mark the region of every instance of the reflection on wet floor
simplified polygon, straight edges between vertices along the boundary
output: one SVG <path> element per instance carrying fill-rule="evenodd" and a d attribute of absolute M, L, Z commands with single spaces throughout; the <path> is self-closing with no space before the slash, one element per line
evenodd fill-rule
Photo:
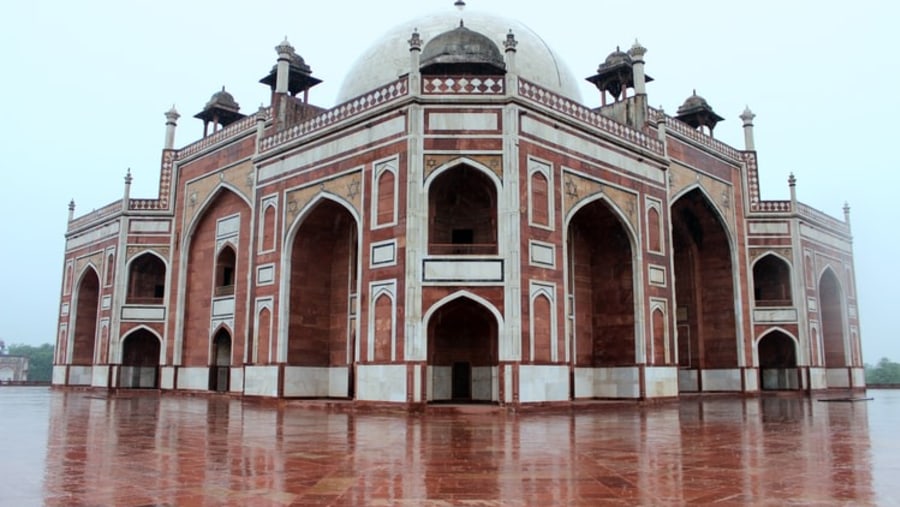
<path fill-rule="evenodd" d="M 94 393 L 54 391 L 40 388 L 1 388 L 0 393 L 0 430 L 8 443 L 0 469 L 0 505 L 188 506 L 193 505 L 336 505 L 341 506 L 436 505 L 578 505 L 787 504 L 897 504 L 900 500 L 900 462 L 895 423 L 900 415 L 900 391 L 874 391 L 875 401 L 860 403 L 824 403 L 808 398 L 768 396 L 753 400 L 727 397 L 687 398 L 678 403 L 641 407 L 594 405 L 582 411 L 516 414 L 486 409 L 457 414 L 447 410 L 421 415 L 340 412 L 245 402 L 223 396 L 199 397 L 131 393 L 108 397 Z"/>

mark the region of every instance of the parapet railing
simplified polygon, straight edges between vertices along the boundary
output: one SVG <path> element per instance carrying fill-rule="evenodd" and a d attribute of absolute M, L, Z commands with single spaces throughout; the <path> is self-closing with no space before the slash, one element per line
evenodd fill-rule
<path fill-rule="evenodd" d="M 519 78 L 518 94 L 556 111 L 573 118 L 660 155 L 664 154 L 663 144 L 657 138 L 610 119 L 575 101 L 556 94 L 540 86 Z"/>
<path fill-rule="evenodd" d="M 803 203 L 798 203 L 797 208 L 798 214 L 811 222 L 816 223 L 841 232 L 849 234 L 850 230 L 849 224 L 824 213 Z"/>
<path fill-rule="evenodd" d="M 395 81 L 363 95 L 345 102 L 314 117 L 262 139 L 259 148 L 261 152 L 269 151 L 285 143 L 343 120 L 351 118 L 382 104 L 392 101 L 408 94 L 408 78 L 404 76 Z"/>
<path fill-rule="evenodd" d="M 696 129 L 673 117 L 667 115 L 658 109 L 648 107 L 649 111 L 648 118 L 655 123 L 665 118 L 667 130 L 673 131 L 721 154 L 735 160 L 742 160 L 741 152 L 733 147 L 710 136 Z"/>
<path fill-rule="evenodd" d="M 181 160 L 197 153 L 203 150 L 251 129 L 255 128 L 258 117 L 261 113 L 267 118 L 270 116 L 271 108 L 267 108 L 263 110 L 248 116 L 216 132 L 182 148 L 177 153 L 177 159 Z"/>
<path fill-rule="evenodd" d="M 114 215 L 122 211 L 122 202 L 121 199 L 96 210 L 94 210 L 80 217 L 74 219 L 68 223 L 68 230 L 76 229 Z"/>

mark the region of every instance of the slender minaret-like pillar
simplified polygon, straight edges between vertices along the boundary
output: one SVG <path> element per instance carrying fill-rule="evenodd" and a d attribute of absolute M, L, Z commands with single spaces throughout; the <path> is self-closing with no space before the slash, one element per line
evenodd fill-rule
<path fill-rule="evenodd" d="M 175 133 L 177 125 L 177 120 L 181 117 L 174 105 L 165 113 L 166 121 L 166 131 L 164 149 L 169 150 L 174 149 L 174 143 Z"/>
<path fill-rule="evenodd" d="M 743 123 L 744 136 L 745 140 L 745 151 L 755 151 L 755 147 L 753 125 L 753 120 L 756 115 L 746 106 L 740 117 Z"/>

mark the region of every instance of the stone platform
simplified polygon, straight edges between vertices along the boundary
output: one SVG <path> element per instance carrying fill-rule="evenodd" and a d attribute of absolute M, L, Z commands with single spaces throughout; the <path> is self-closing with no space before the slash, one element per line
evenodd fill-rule
<path fill-rule="evenodd" d="M 245 402 L 224 396 L 190 397 L 135 391 L 113 394 L 53 390 L 39 387 L 0 388 L 0 431 L 4 458 L 0 463 L 0 505 L 99 506 L 452 506 L 673 505 L 696 504 L 747 505 L 900 505 L 900 443 L 896 423 L 900 418 L 900 390 L 870 391 L 873 402 L 831 403 L 795 396 L 765 396 L 757 399 L 698 397 L 655 406 L 589 405 L 576 410 L 511 413 L 483 407 L 455 410 L 448 406 L 418 414 L 318 410 L 312 407 Z"/>

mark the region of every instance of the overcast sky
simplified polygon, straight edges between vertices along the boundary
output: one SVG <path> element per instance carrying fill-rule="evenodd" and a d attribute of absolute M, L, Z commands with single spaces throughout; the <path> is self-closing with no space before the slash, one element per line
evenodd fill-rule
<path fill-rule="evenodd" d="M 0 239 L 0 338 L 11 344 L 53 342 L 57 323 L 67 205 L 74 197 L 79 215 L 121 198 L 126 167 L 133 169 L 133 197 L 156 197 L 165 111 L 174 104 L 181 114 L 175 145 L 186 145 L 202 135 L 201 121 L 191 118 L 223 84 L 249 114 L 268 101 L 269 89 L 258 82 L 276 62 L 274 47 L 286 36 L 324 83 L 312 90 L 311 103 L 332 107 L 344 74 L 358 55 L 391 26 L 420 15 L 453 9 L 451 0 L 332 1 L 328 2 L 96 1 L 4 1 L 0 7 L 0 92 L 6 119 L 0 123 L 2 169 Z M 851 205 L 864 358 L 871 363 L 884 356 L 900 361 L 900 339 L 890 291 L 900 286 L 895 257 L 900 250 L 900 167 L 891 150 L 898 145 L 900 61 L 900 7 L 893 1 L 817 2 L 804 0 L 740 2 L 668 0 L 633 2 L 470 0 L 467 8 L 493 12 L 523 21 L 555 49 L 579 78 L 589 76 L 615 46 L 630 47 L 636 37 L 648 50 L 645 70 L 656 80 L 648 85 L 649 103 L 672 113 L 695 88 L 726 121 L 717 126 L 716 137 L 736 147 L 744 147 L 739 115 L 747 104 L 754 111 L 763 199 L 787 199 L 787 174 L 796 173 L 799 200 L 840 218 L 845 200 Z M 586 82 L 582 91 L 587 105 L 599 105 L 599 96 Z"/>

